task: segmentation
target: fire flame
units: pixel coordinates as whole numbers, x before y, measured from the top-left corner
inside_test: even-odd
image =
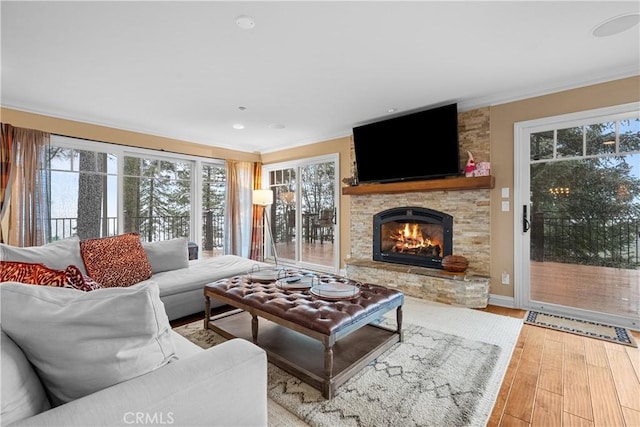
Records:
[[[418,224],[413,224],[405,223],[403,228],[401,228],[396,231],[391,233],[390,238],[398,243],[395,244],[395,249],[399,252],[403,252],[409,250],[413,250],[421,248],[426,248],[435,246],[431,239],[423,236],[419,228]]]

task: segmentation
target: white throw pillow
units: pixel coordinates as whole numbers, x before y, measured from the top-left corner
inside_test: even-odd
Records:
[[[4,261],[8,261],[32,263],[41,263],[52,269],[64,270],[70,265],[74,265],[79,268],[83,275],[87,274],[80,250],[79,238],[75,236],[69,238],[56,241],[42,246],[22,247],[12,246],[4,243],[0,243],[0,260]]]
[[[0,286],[2,318],[2,329],[22,350],[36,370],[51,399],[51,403],[56,406],[157,369],[175,358],[175,348],[170,334],[171,328],[155,281],[123,288],[108,288],[85,292],[74,289],[27,285],[8,281]]]
[[[188,241],[187,238],[176,238],[174,239],[152,242],[142,242],[142,245],[147,255],[148,260],[152,268],[152,273],[174,270],[189,267]]]

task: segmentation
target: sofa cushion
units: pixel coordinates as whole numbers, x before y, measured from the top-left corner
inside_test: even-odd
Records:
[[[145,252],[140,241],[138,233],[128,233],[120,235],[86,240],[80,242],[80,250],[88,275],[104,287],[127,287],[151,277],[152,270]]]
[[[160,272],[173,270],[189,267],[188,238],[178,238],[154,242],[141,242],[152,269],[153,274]]]
[[[27,286],[9,281],[0,286],[2,318],[2,329],[20,347],[36,370],[47,391],[54,406],[64,403],[157,369],[175,358],[175,349],[171,336],[171,328],[161,300],[157,284],[151,283],[136,285],[126,288],[104,288],[89,292],[83,292],[73,289],[42,286]]]
[[[52,269],[64,270],[69,265],[74,265],[78,267],[83,274],[87,274],[80,251],[79,237],[75,236],[70,238],[59,240],[46,245],[29,247],[18,247],[0,243],[0,259],[4,261],[9,261],[35,263],[41,263]]]
[[[12,281],[26,284],[52,286],[57,287],[69,287],[85,291],[97,289],[100,285],[87,276],[83,275],[78,267],[71,265],[66,267],[65,271],[52,269],[47,267],[43,264],[6,261],[0,261],[0,282],[5,282]]]
[[[47,398],[46,393],[39,379],[22,351],[4,332],[0,330],[1,338],[0,345],[1,357],[0,357],[2,378],[1,385],[1,407],[0,418],[4,426],[42,412],[50,408],[50,404]]]

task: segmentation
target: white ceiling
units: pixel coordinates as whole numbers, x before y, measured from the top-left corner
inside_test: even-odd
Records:
[[[639,1],[496,1],[410,1],[225,2],[217,1],[61,2],[1,1],[1,105],[6,107],[249,152],[267,152],[349,135],[353,126],[389,117],[388,108],[398,108],[394,115],[457,101],[460,111],[603,81],[640,74],[640,26],[610,37],[596,38],[590,33],[596,25],[615,16],[640,10]],[[254,29],[243,30],[234,23],[239,15],[250,15],[255,21]],[[245,124],[243,131],[231,128],[234,123]],[[285,125],[281,130],[269,125]]]

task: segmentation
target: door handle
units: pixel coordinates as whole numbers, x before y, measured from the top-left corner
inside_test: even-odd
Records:
[[[531,225],[528,219],[527,210],[527,205],[523,205],[523,215],[522,219],[523,223],[523,232],[525,232],[525,233],[529,231],[531,227]]]

